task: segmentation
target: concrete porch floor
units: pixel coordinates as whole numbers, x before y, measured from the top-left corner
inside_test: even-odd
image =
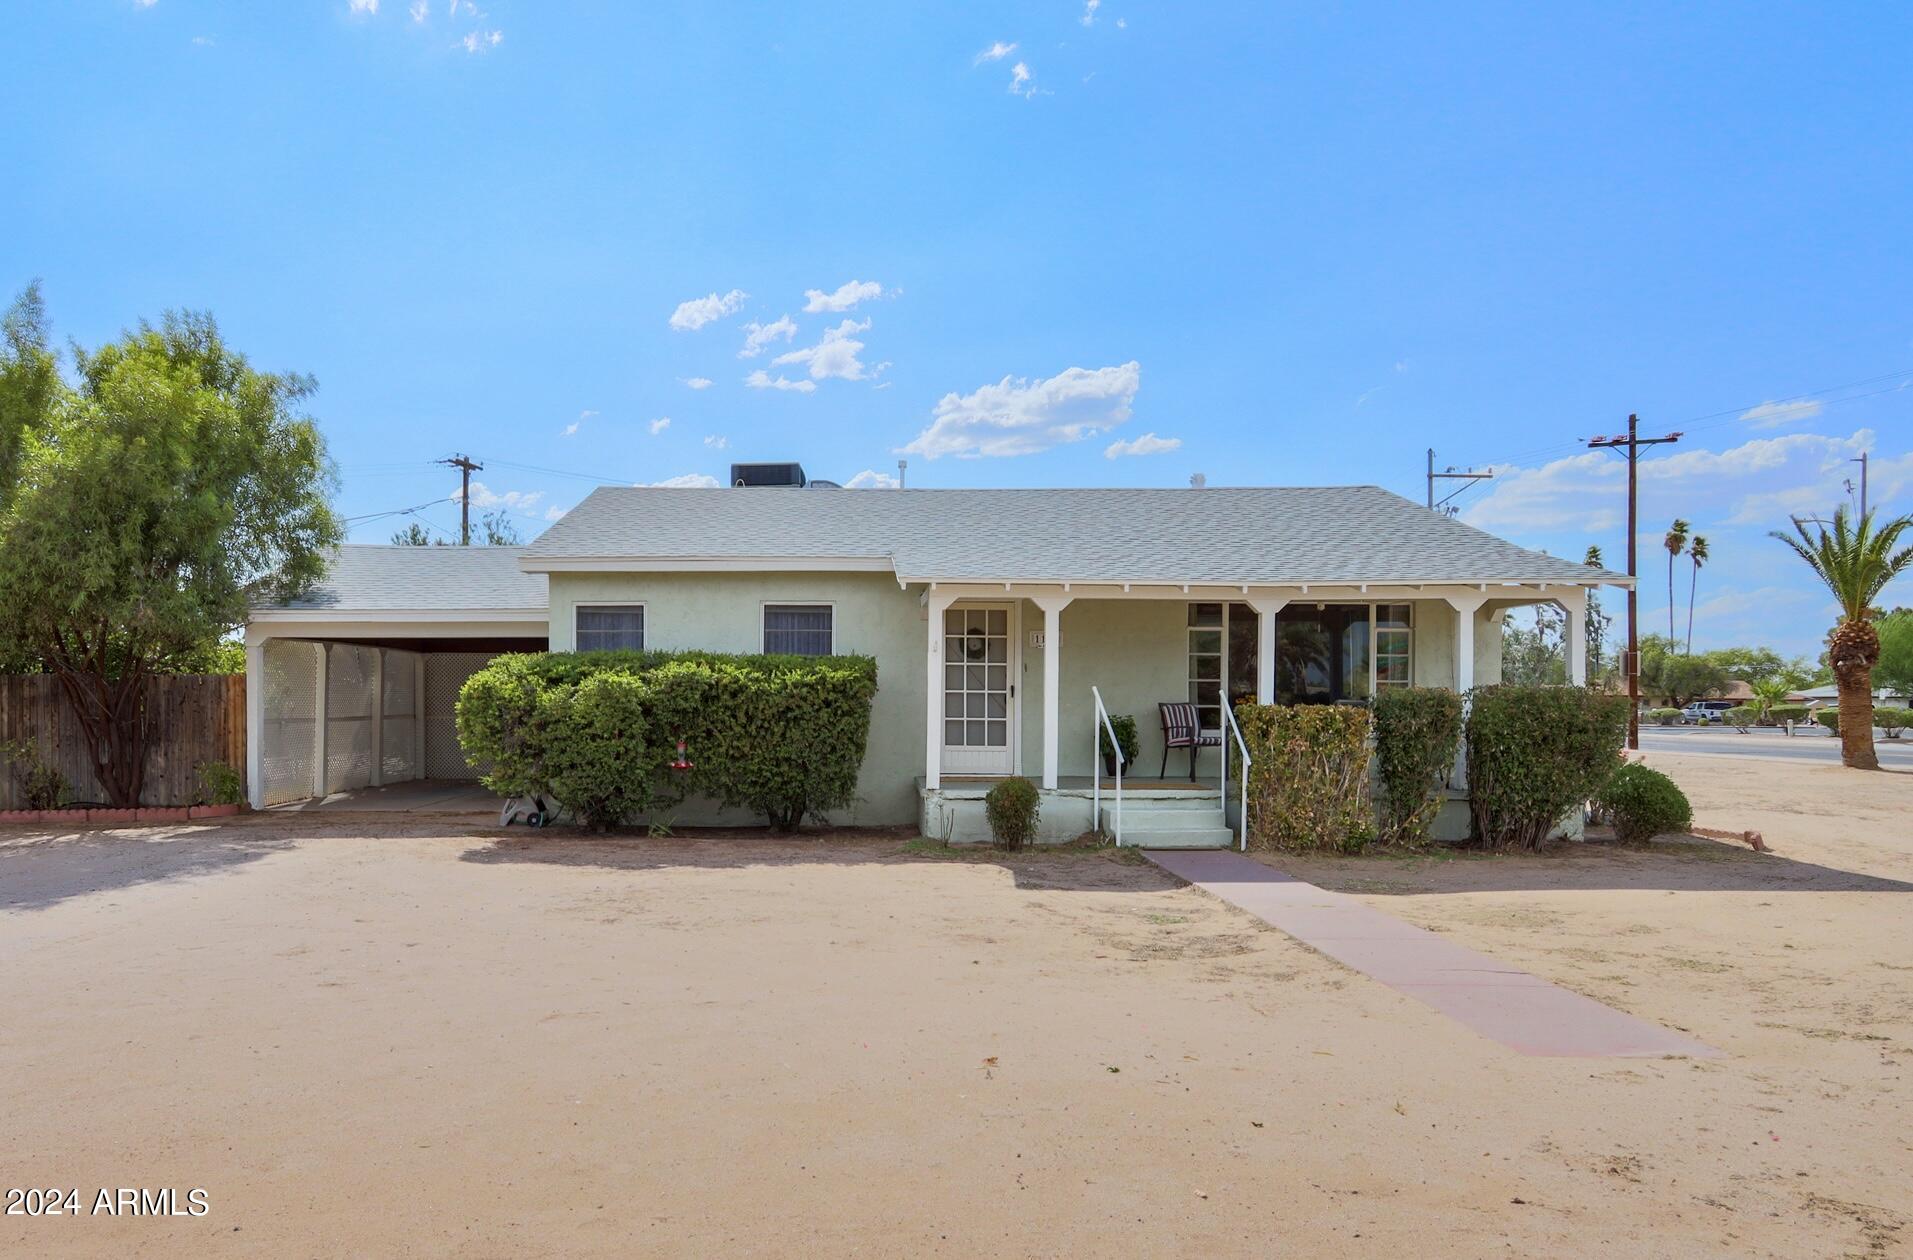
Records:
[[[1122,780],[1125,795],[1138,792],[1217,793],[1216,781],[1200,782],[1178,777],[1126,776]],[[1009,776],[945,776],[941,777],[940,791],[950,796],[983,796],[989,789]],[[1057,793],[1089,795],[1095,789],[1092,775],[1063,775],[1058,777]],[[1113,793],[1116,784],[1110,776],[1103,776],[1100,789],[1106,794]],[[922,788],[922,780],[919,776],[918,785]]]
[[[503,802],[480,783],[471,781],[427,779],[403,782],[382,787],[358,789],[270,807],[273,812],[401,812],[443,814],[497,813]]]

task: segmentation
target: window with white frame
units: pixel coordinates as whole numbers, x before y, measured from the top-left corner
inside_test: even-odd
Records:
[[[588,605],[575,608],[575,647],[577,651],[644,650],[645,609],[643,605]]]
[[[1373,607],[1374,645],[1374,688],[1407,687],[1412,684],[1412,604],[1378,604]]]
[[[1291,602],[1276,617],[1275,699],[1277,703],[1366,703],[1380,688],[1412,685],[1412,604],[1310,602]],[[1209,729],[1220,723],[1220,705],[1253,698],[1256,694],[1257,616],[1247,604],[1191,603],[1188,607],[1188,700],[1198,706],[1203,727]]]
[[[785,654],[811,656],[830,656],[834,650],[834,608],[828,604],[765,604],[763,610],[763,650],[768,654]]]

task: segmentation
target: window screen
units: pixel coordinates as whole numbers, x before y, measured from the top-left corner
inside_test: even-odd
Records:
[[[644,609],[641,605],[581,607],[576,609],[576,651],[644,650]]]
[[[764,610],[764,652],[771,654],[787,654],[811,656],[827,656],[833,653],[833,608],[826,605],[765,605]]]

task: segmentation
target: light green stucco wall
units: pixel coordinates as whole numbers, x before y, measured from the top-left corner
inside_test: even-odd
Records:
[[[1157,703],[1185,699],[1187,691],[1187,606],[1183,602],[1148,600],[1120,601],[1075,600],[1061,612],[1061,683],[1059,694],[1059,775],[1091,775],[1094,766],[1092,685],[1100,690],[1109,713],[1134,715],[1140,738],[1139,772],[1154,776],[1160,766],[1163,748]],[[1023,654],[1022,773],[1039,779],[1042,766],[1043,650],[1030,645],[1030,632],[1044,625],[1041,610],[1026,601],[1023,606]],[[1209,752],[1200,763],[1203,773],[1213,773],[1215,753]],[[1187,772],[1187,752],[1171,760],[1170,773],[1177,773],[1175,761]]]

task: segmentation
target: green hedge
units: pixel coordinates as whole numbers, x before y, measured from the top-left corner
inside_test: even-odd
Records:
[[[1035,835],[1040,814],[1040,801],[1038,789],[1029,779],[1014,775],[993,786],[985,797],[986,816],[995,842],[1001,848],[1015,849],[1025,847]]]
[[[1573,809],[1594,798],[1617,769],[1626,729],[1628,699],[1583,688],[1500,684],[1473,689],[1466,732],[1468,783],[1477,838],[1494,847],[1536,848]]]
[[[1669,727],[1678,725],[1681,720],[1681,710],[1673,708],[1653,708],[1645,711],[1642,718],[1643,722]]]
[[[791,830],[808,818],[852,803],[867,744],[877,665],[867,657],[733,656],[712,653],[608,652],[506,655],[468,679],[457,704],[457,730],[469,762],[485,768],[484,783],[503,795],[550,794],[597,827],[626,822],[661,798],[698,795],[763,814],[778,830]],[[679,738],[685,741],[689,771],[669,770]]]
[[[1813,721],[1830,732],[1838,734],[1839,726],[1839,711],[1835,708],[1824,708],[1812,713]]]
[[[1373,708],[1379,778],[1383,796],[1381,814],[1383,835],[1390,843],[1407,846],[1424,845],[1443,802],[1445,782],[1455,763],[1462,733],[1463,703],[1457,692],[1438,688],[1386,688],[1376,695]]]
[[[1737,706],[1724,712],[1721,716],[1723,722],[1744,730],[1756,724],[1760,719],[1760,710],[1752,706]]]
[[[1234,709],[1252,760],[1249,779],[1249,840],[1259,846],[1298,850],[1324,849],[1357,852],[1374,839],[1374,822],[1368,784],[1370,715],[1366,707],[1307,705],[1259,705],[1244,702]]]
[[[1768,711],[1768,717],[1775,725],[1783,725],[1790,720],[1798,724],[1808,720],[1808,706],[1802,704],[1772,705]]]
[[[1873,720],[1875,726],[1881,728],[1889,739],[1897,739],[1906,727],[1913,724],[1913,712],[1905,708],[1886,706],[1875,706]]]
[[[1626,764],[1616,771],[1602,788],[1596,799],[1597,806],[1612,824],[1617,838],[1625,843],[1642,843],[1660,834],[1686,830],[1692,823],[1691,805],[1681,789],[1667,775],[1639,764]]]

